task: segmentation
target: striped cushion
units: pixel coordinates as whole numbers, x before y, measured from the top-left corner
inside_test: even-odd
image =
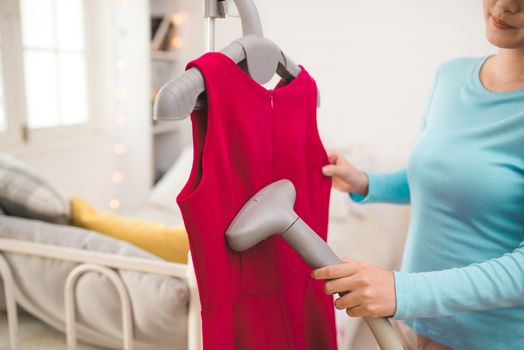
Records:
[[[33,172],[28,166],[12,157],[5,155],[0,155],[0,206],[4,212],[8,215],[16,216],[46,221],[54,223],[68,224],[70,219],[68,200],[63,197],[50,183]]]

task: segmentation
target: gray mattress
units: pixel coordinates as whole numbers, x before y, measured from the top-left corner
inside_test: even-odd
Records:
[[[182,349],[187,348],[187,316],[189,295],[186,283],[178,278],[145,273],[119,270],[119,274],[122,278],[130,296],[133,312],[135,348],[139,350]],[[10,253],[3,253],[12,270],[17,289],[18,305],[33,315],[60,331],[64,332],[64,286],[67,275],[77,265],[74,263]],[[121,335],[121,309],[118,294],[106,277],[96,272],[89,272],[78,279],[76,291],[77,309],[77,335],[80,340],[94,345],[117,349],[122,348]],[[67,247],[156,260],[162,260],[131,244],[84,229],[32,220],[0,215],[0,237],[16,239]],[[0,303],[4,303],[3,288],[1,284]]]

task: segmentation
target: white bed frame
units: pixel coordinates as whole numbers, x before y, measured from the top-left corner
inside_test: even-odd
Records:
[[[75,306],[74,293],[77,281],[80,276],[87,272],[95,271],[105,275],[114,286],[120,297],[122,311],[123,329],[122,337],[124,350],[133,350],[133,312],[128,293],[120,276],[114,269],[121,269],[176,277],[186,281],[189,289],[188,328],[188,350],[201,350],[201,333],[200,306],[195,275],[190,254],[188,258],[188,265],[111,254],[19,240],[9,239],[0,239],[0,276],[3,280],[4,286],[11,350],[21,350],[18,335],[17,299],[17,290],[10,267],[2,253],[6,252],[75,262],[79,264],[69,273],[64,285],[65,297],[65,325],[67,345],[67,350],[76,350],[77,343],[75,325]]]

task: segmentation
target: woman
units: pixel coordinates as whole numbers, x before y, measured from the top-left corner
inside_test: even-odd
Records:
[[[334,303],[338,309],[346,309],[349,316],[383,316],[405,321],[394,321],[406,348],[425,349],[524,349],[524,0],[484,0],[484,13],[487,39],[500,50],[490,57],[456,59],[441,64],[437,71],[424,115],[421,131],[406,169],[389,173],[365,173],[356,169],[335,151],[330,154],[331,164],[323,168],[324,175],[333,177],[333,187],[348,193],[354,201],[362,203],[370,202],[411,203],[412,215],[404,254],[402,272],[387,271],[366,263],[347,260],[342,264],[312,271],[315,279],[325,279],[325,293],[332,294],[342,291],[351,291]]]

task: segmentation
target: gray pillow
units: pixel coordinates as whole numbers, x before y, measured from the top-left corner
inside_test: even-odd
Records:
[[[0,206],[7,215],[16,216],[46,221],[54,223],[66,224],[70,222],[69,207],[69,201],[60,194],[50,183],[30,169],[28,166],[14,158],[4,154],[0,154]]]
[[[121,277],[129,294],[133,311],[134,344],[136,350],[187,349],[187,310],[189,299],[189,293],[186,282],[174,277],[123,270],[115,270]],[[62,260],[36,257],[24,254],[2,253],[10,266],[19,292],[19,305],[27,311],[53,327],[63,331],[64,319],[64,286],[68,273],[78,264]],[[121,310],[119,297],[114,288],[107,278],[96,272],[89,272],[79,278],[76,290],[76,305],[78,325],[77,335],[79,339],[97,346],[121,349]],[[0,218],[0,237],[48,244],[52,245],[160,261],[161,259],[129,243],[91,231],[70,226],[52,224],[39,221],[5,216]],[[3,300],[3,286],[0,281],[0,299]]]

